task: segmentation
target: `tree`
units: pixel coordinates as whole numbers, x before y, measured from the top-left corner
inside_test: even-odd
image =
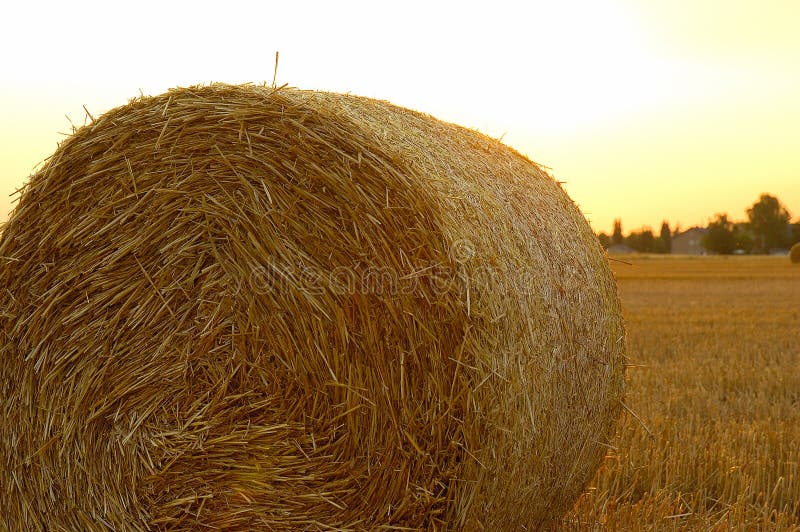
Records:
[[[658,252],[663,253],[671,253],[671,240],[672,234],[668,223],[666,220],[662,222],[659,238],[657,244]]]
[[[752,205],[747,211],[750,225],[756,240],[756,248],[762,252],[766,252],[773,248],[785,247],[788,243],[788,223],[790,219],[790,214],[777,198],[768,194],[762,194],[757,202]]]
[[[611,237],[604,232],[602,232],[598,234],[598,239],[600,243],[604,249],[608,249],[610,247],[611,243]]]
[[[736,241],[733,230],[734,228],[733,224],[728,218],[727,214],[718,213],[715,219],[709,223],[706,234],[703,237],[702,244],[705,249],[711,252],[722,254],[732,254],[736,246]]]
[[[626,244],[636,251],[643,253],[652,253],[656,251],[656,240],[652,231],[650,228],[643,228],[638,231],[631,232],[626,239]]]
[[[733,231],[735,242],[735,249],[740,250],[746,253],[751,253],[755,243],[749,223],[740,223],[734,223]]]
[[[611,239],[612,245],[618,245],[623,243],[622,224],[620,219],[615,219],[614,222],[613,233]]]
[[[800,220],[792,225],[791,237],[790,246],[800,242]]]

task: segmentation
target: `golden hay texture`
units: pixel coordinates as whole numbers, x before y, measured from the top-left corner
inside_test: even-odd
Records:
[[[614,279],[589,225],[556,182],[538,166],[492,138],[383,102],[347,95],[252,86],[211,85],[137,99],[98,118],[67,139],[26,186],[0,240],[2,267],[0,370],[2,396],[0,506],[11,529],[338,529],[474,529],[482,526],[506,530],[555,520],[571,507],[601,463],[620,411],[624,378],[624,332]]]
[[[790,251],[790,259],[792,263],[800,263],[800,243],[796,243],[798,244],[793,245]]]

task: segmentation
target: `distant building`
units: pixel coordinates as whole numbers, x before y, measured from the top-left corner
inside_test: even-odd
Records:
[[[672,236],[672,254],[700,255],[708,253],[702,245],[702,239],[707,230],[700,227],[694,227]]]
[[[634,249],[629,246],[625,244],[614,244],[607,249],[607,253],[613,255],[618,255],[636,253]]]

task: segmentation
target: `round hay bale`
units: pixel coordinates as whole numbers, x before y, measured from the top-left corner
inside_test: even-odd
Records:
[[[796,243],[791,247],[790,252],[790,259],[792,263],[796,264],[800,264],[800,243]]]
[[[537,165],[494,139],[387,103],[349,95],[249,86],[214,85],[173,90],[160,96],[138,98],[103,115],[68,138],[28,183],[1,236],[0,374],[3,392],[1,508],[12,529],[160,528],[373,529],[383,526],[428,529],[485,527],[506,530],[551,522],[569,509],[599,467],[620,412],[624,381],[624,334],[615,281],[589,225],[558,184]]]

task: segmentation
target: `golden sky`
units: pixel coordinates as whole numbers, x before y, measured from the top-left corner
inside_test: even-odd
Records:
[[[174,86],[210,82],[272,82],[274,51],[281,51],[277,82],[310,89],[341,91],[381,98],[483,131],[502,140],[551,169],[598,230],[610,230],[613,218],[620,217],[627,231],[647,224],[657,230],[663,218],[686,227],[703,223],[716,212],[726,212],[739,219],[762,191],[778,195],[796,219],[800,214],[800,5],[797,0],[641,0],[501,2],[257,2],[172,3],[147,0],[123,4],[93,2],[21,3],[5,8],[0,40],[0,220],[13,206],[8,195],[21,186],[36,164],[53,152],[72,122],[80,126],[85,120],[83,105],[95,116],[139,93],[156,94]]]

